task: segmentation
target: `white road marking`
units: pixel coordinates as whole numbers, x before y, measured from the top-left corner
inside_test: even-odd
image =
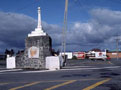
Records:
[[[8,73],[6,70],[6,73],[2,72],[0,72],[0,74],[9,74],[22,73],[34,73],[47,72],[57,71],[59,70],[39,70],[37,71],[24,71],[18,72],[14,72],[10,71],[12,72],[8,71]],[[18,71],[17,69],[16,71]]]
[[[23,69],[10,69],[8,70],[0,70],[0,72],[4,72],[13,71],[18,71]]]
[[[18,71],[23,69],[16,69],[8,70],[4,70],[0,71],[0,74],[6,74],[10,73],[9,74],[22,73],[35,73],[46,72],[50,72],[61,71],[74,70],[88,70],[101,69],[107,69],[105,68],[109,69],[113,69],[111,68],[117,69],[115,68],[120,68],[121,66],[111,66],[107,67],[99,67],[95,68],[97,67],[93,68],[94,67],[90,68],[92,67],[88,68],[77,68],[71,69],[67,69],[53,70],[45,70],[31,71],[27,71],[15,72],[11,72],[13,71]],[[3,73],[3,72],[7,72],[8,73]],[[8,71],[12,71],[10,72]]]
[[[117,68],[121,67],[121,66],[111,66],[107,67],[103,67],[106,68]]]
[[[109,68],[107,69],[116,68],[120,68],[121,66],[110,66],[108,67],[103,67],[91,68],[80,68],[68,69],[61,69],[64,70],[87,70],[100,69],[104,69]]]
[[[71,66],[74,67],[95,67],[93,66]],[[69,66],[68,65],[68,67],[69,67]]]
[[[49,72],[56,71],[60,71],[58,70],[39,70],[41,71],[37,70],[39,71],[31,71],[19,72],[20,73],[32,73],[45,72]]]

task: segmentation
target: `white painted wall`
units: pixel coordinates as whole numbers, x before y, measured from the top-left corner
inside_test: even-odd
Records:
[[[95,57],[90,57],[90,59],[106,59],[107,57],[106,56],[106,52],[99,52],[91,51],[88,53],[92,54],[90,53],[95,54]],[[101,53],[101,54],[100,55],[100,53]]]
[[[60,63],[59,56],[50,56],[46,57],[46,69],[53,70],[59,70],[60,68]]]
[[[9,69],[16,68],[16,66],[15,57],[9,57],[8,55],[6,62],[6,68]]]

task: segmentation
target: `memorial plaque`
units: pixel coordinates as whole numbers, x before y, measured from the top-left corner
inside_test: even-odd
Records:
[[[33,46],[29,48],[28,51],[28,57],[31,58],[39,58],[39,48],[34,46]]]

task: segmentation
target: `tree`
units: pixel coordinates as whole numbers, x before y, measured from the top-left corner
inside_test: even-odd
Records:
[[[71,58],[76,60],[77,58],[78,57],[74,56]]]
[[[8,55],[13,56],[14,54],[14,50],[12,49],[10,50],[6,49],[5,51],[5,55]]]
[[[57,53],[58,56],[60,52],[59,48],[56,53]]]
[[[53,49],[52,48],[51,52],[54,57],[55,54],[55,50]]]
[[[15,50],[11,49],[10,54],[12,57],[14,55],[14,51]]]
[[[10,54],[10,52],[7,48],[5,51],[5,55]]]

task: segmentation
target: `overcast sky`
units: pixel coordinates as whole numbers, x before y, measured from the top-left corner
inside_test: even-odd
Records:
[[[116,42],[117,36],[120,40],[121,39],[121,35],[120,37],[121,31],[121,1],[119,0],[69,0],[68,13],[68,20],[67,41],[67,51],[82,51],[89,50],[93,48],[107,49],[111,50],[115,50],[116,48]],[[37,7],[40,6],[42,11],[41,10],[42,16],[42,23],[44,31],[48,33],[52,38],[53,44],[53,48],[57,50],[61,49],[62,33],[63,22],[64,14],[64,10],[65,0],[0,0],[0,52],[3,52],[6,48],[11,49],[17,50],[21,50],[25,48],[25,39],[29,33],[35,29],[37,25]],[[119,48],[121,48],[121,41],[119,41]]]

